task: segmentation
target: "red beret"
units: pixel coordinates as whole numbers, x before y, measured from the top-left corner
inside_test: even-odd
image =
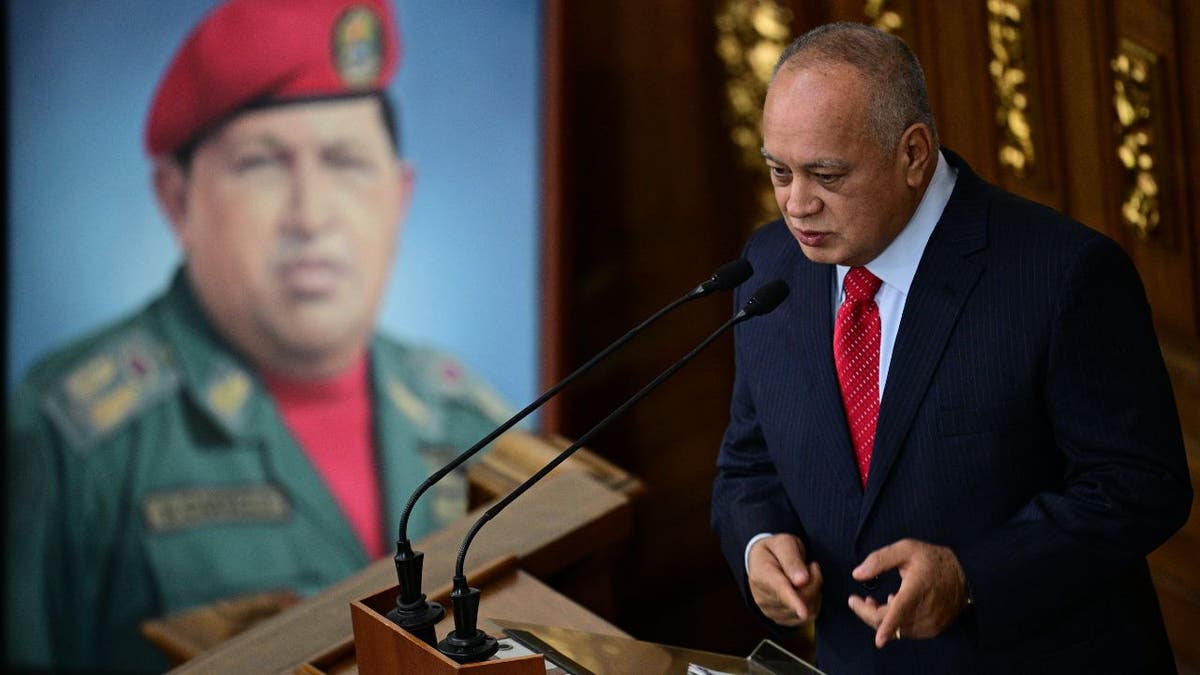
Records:
[[[148,116],[145,132],[145,146],[152,156],[175,150],[249,102],[299,99],[370,92],[384,89],[395,73],[399,60],[399,41],[389,0],[231,0],[211,12],[190,34],[173,59],[157,89]]]

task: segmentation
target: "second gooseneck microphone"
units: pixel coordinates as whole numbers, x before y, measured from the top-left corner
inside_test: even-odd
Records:
[[[486,523],[585,444],[596,434],[698,355],[705,348],[731,327],[748,319],[771,312],[789,295],[789,287],[781,280],[775,280],[764,285],[727,321],[686,354],[580,437],[561,453],[484,513],[473,525],[465,537],[459,549],[451,596],[454,612],[455,629],[436,646],[442,653],[460,663],[472,663],[490,658],[498,649],[498,642],[477,627],[480,589],[470,587],[464,573],[465,557],[472,540]]]
[[[397,551],[394,558],[399,584],[396,606],[387,615],[389,619],[432,646],[437,644],[433,626],[445,616],[445,609],[437,602],[428,602],[422,591],[423,553],[413,550],[407,535],[408,521],[417,500],[433,485],[541,406],[565,387],[629,341],[658,319],[690,301],[721,291],[731,290],[752,276],[754,270],[746,259],[737,259],[722,266],[705,281],[643,321],[563,379],[472,446],[426,479],[411,495],[402,513],[398,530]]]

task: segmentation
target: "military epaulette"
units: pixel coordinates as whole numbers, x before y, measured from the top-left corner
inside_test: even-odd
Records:
[[[181,379],[168,351],[147,329],[136,326],[118,333],[91,350],[51,386],[42,398],[43,409],[70,444],[78,449],[84,449],[110,434],[151,405],[179,387]]]
[[[435,430],[438,422],[429,406],[423,401],[398,377],[393,376],[388,378],[387,385],[387,392],[393,404],[402,415],[415,424],[417,428],[427,433]]]
[[[446,413],[456,408],[467,408],[477,411],[498,424],[509,417],[512,411],[491,388],[475,377],[456,359],[447,353],[426,347],[409,345],[386,338],[378,338],[376,343],[384,370],[382,374],[385,391],[396,409],[426,435],[432,438],[440,438],[447,432],[444,428]]]
[[[492,388],[471,374],[455,359],[445,354],[433,353],[424,366],[425,377],[431,382],[434,390],[440,393],[443,397],[477,409],[488,418],[498,422],[507,419],[513,412]]]

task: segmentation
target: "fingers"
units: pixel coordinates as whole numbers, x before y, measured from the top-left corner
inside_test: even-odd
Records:
[[[884,614],[884,606],[877,603],[875,599],[869,596],[865,597],[855,595],[851,595],[849,599],[849,607],[864,623],[873,628],[877,628],[882,621]]]
[[[906,587],[902,574],[902,583],[897,594],[888,596],[887,602],[881,606],[871,597],[850,596],[849,606],[862,621],[876,630],[875,641],[876,648],[884,646],[888,641],[895,638],[895,631],[910,610],[911,601],[907,600]],[[913,541],[905,539],[878,549],[867,555],[864,559],[851,573],[853,578],[859,581],[866,581],[892,569],[899,568],[903,569],[910,561],[913,554]]]
[[[903,583],[896,595],[889,595],[887,603],[882,607],[883,613],[881,620],[876,629],[875,644],[877,648],[881,648],[889,641],[896,638],[897,629],[905,625],[904,618],[915,615],[917,601],[915,593],[906,589]]]
[[[889,570],[899,567],[906,562],[912,556],[913,541],[905,539],[871,552],[852,572],[852,576],[855,580],[864,581],[871,579]]]
[[[954,552],[948,548],[910,539],[905,539],[871,552],[851,574],[856,580],[865,581],[891,569],[897,569],[901,579],[899,590],[882,605],[871,598],[850,597],[850,607],[863,622],[875,629],[875,645],[880,647],[897,638],[897,629],[906,638],[928,638],[937,636],[958,617],[966,603],[965,576]]]
[[[804,623],[811,617],[806,605],[796,590],[782,573],[769,573],[752,586],[752,591],[758,604],[766,616],[776,623],[786,626],[796,626]]]
[[[888,641],[895,639],[896,629],[902,626],[900,618],[906,615],[905,603],[898,598],[898,594],[889,594],[886,603],[880,604],[872,597],[851,596],[849,600],[849,607],[864,623],[876,630],[875,643],[877,648],[883,647]]]
[[[799,586],[810,580],[802,542],[797,537],[785,534],[773,536],[763,540],[761,544],[774,556],[783,572],[793,585]]]
[[[823,575],[819,563],[813,561],[808,567],[808,572],[809,582],[804,588],[809,589],[819,592],[823,585]]]
[[[808,582],[798,588],[802,600],[810,618],[815,618],[820,611],[821,603],[821,597],[823,585],[823,576],[819,564],[814,561],[808,567]]]
[[[751,592],[757,605],[769,619],[783,626],[796,626],[810,620],[819,606],[820,584],[813,582],[820,578],[820,569],[815,563],[811,566],[805,564],[802,544],[793,535],[777,535],[763,540],[752,547],[749,558],[749,579]]]

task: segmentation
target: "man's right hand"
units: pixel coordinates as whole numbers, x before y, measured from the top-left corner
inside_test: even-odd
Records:
[[[789,534],[777,534],[757,541],[751,548],[748,558],[748,573],[750,590],[757,605],[766,617],[783,626],[799,626],[815,618],[820,608],[823,579],[819,565],[815,562],[806,564],[804,545],[797,536]]]

